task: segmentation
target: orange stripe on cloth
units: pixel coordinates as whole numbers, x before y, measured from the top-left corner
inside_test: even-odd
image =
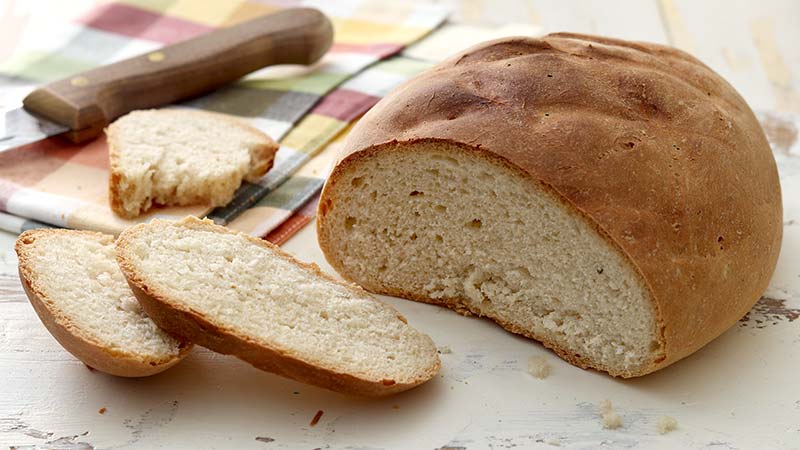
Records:
[[[270,242],[276,245],[282,245],[291,237],[303,227],[309,223],[313,218],[313,216],[309,217],[301,214],[294,214],[280,225],[268,234],[265,239]]]

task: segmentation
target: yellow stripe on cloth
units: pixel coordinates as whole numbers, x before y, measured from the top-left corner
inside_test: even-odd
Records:
[[[270,14],[280,10],[283,8],[272,5],[267,5],[259,3],[243,2],[231,13],[224,20],[221,25],[225,27],[235,25],[242,22],[254,19],[262,15]]]
[[[158,13],[214,27],[220,27],[226,24],[226,20],[233,15],[243,2],[239,0],[213,1],[181,0],[173,0],[169,1],[159,0],[122,0],[121,3],[125,3]]]
[[[384,23],[372,22],[360,19],[342,18],[332,18],[335,32],[335,39],[337,43],[348,44],[373,44],[377,41],[381,43],[398,44],[406,44],[414,41],[427,34],[430,30],[426,28],[415,27],[400,25],[391,25]]]
[[[316,114],[309,114],[293,129],[292,129],[280,143],[301,152],[311,154],[316,153],[329,139],[332,133],[336,133],[345,126],[345,123],[336,119]]]

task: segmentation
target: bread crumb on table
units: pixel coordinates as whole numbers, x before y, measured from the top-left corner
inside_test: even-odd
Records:
[[[559,439],[552,439],[545,442],[549,445],[554,446],[560,446],[561,443]]]
[[[448,346],[443,346],[439,348],[438,349],[438,353],[441,354],[450,354],[452,353],[452,349]]]
[[[616,429],[622,427],[622,421],[620,416],[616,413],[610,400],[606,399],[600,403],[600,411],[603,424],[603,427],[607,429]]]
[[[676,419],[670,416],[661,416],[658,421],[657,428],[660,434],[665,434],[670,432],[676,429],[678,424]]]
[[[536,378],[540,379],[544,379],[548,377],[551,371],[551,368],[546,357],[544,356],[538,356],[532,357],[528,360],[528,372]]]
[[[108,410],[107,409],[106,407],[101,407],[98,411],[99,414],[106,414],[104,413]]]
[[[317,425],[321,418],[324,413],[324,411],[322,410],[318,410],[314,416],[309,424],[309,426],[313,427]]]

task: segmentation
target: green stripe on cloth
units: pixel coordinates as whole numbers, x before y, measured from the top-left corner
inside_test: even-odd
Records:
[[[264,197],[253,206],[256,207],[271,207],[283,209],[291,211],[300,207],[320,188],[324,181],[323,179],[296,175],[288,179],[277,188]]]
[[[350,77],[351,74],[316,72],[296,78],[274,79],[252,79],[244,80],[238,83],[241,86],[251,88],[268,90],[289,91],[308,93],[319,95],[325,94],[331,89]]]
[[[208,95],[183,103],[183,105],[206,110],[224,113],[242,117],[257,117],[293,123],[300,119],[319,99],[319,95],[293,91],[257,89],[235,85],[222,88]]]
[[[15,55],[0,64],[0,72],[23,78],[27,80],[39,82],[45,82],[66,77],[75,73],[79,73],[94,68],[97,64],[94,62],[79,60],[74,58],[66,58],[56,53],[50,53],[35,51]]]
[[[181,2],[181,0],[119,0],[116,2],[136,6],[148,10],[164,14],[166,13],[177,4]]]
[[[398,56],[387,60],[382,61],[376,64],[375,68],[388,72],[400,74],[409,77],[413,76],[433,66],[432,62],[418,60],[402,56]]]
[[[306,116],[281,140],[281,144],[288,146],[297,151],[306,154],[314,154],[319,150],[341,131],[346,127],[347,122],[343,122],[336,119],[315,114],[312,113]]]

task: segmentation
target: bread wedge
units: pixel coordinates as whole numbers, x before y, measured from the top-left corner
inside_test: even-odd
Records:
[[[106,131],[108,139],[110,159],[109,199],[112,210],[123,218],[134,218],[155,205],[199,205],[222,206],[228,203],[243,180],[255,182],[271,168],[278,145],[266,134],[227,115],[186,109],[163,109],[134,111],[120,118],[110,125]]]
[[[430,337],[412,328],[395,309],[373,298],[361,288],[341,283],[321,272],[316,265],[301,263],[268,242],[215,225],[210,221],[189,217],[177,222],[158,220],[132,227],[121,234],[117,242],[118,263],[144,309],[158,325],[171,333],[221,353],[234,355],[258,368],[303,382],[345,393],[367,396],[381,396],[409,389],[432,378],[440,367],[437,351]]]
[[[114,260],[114,236],[91,232],[68,230],[31,230],[20,235],[15,246],[19,261],[19,274],[24,289],[34,309],[47,329],[66,350],[90,367],[109,374],[126,377],[139,377],[152,375],[165,370],[180,361],[191,350],[191,345],[173,337],[157,327],[143,312]]]
[[[397,88],[370,110],[351,131],[322,193],[317,221],[319,244],[331,265],[343,276],[373,292],[433,303],[492,319],[510,331],[539,340],[572,364],[624,377],[639,376],[661,369],[695,352],[737,322],[762,295],[776,266],[783,230],[780,186],[775,161],[762,129],[746,102],[725,80],[692,56],[668,46],[557,32],[540,38],[512,37],[484,43],[460,53]]]

